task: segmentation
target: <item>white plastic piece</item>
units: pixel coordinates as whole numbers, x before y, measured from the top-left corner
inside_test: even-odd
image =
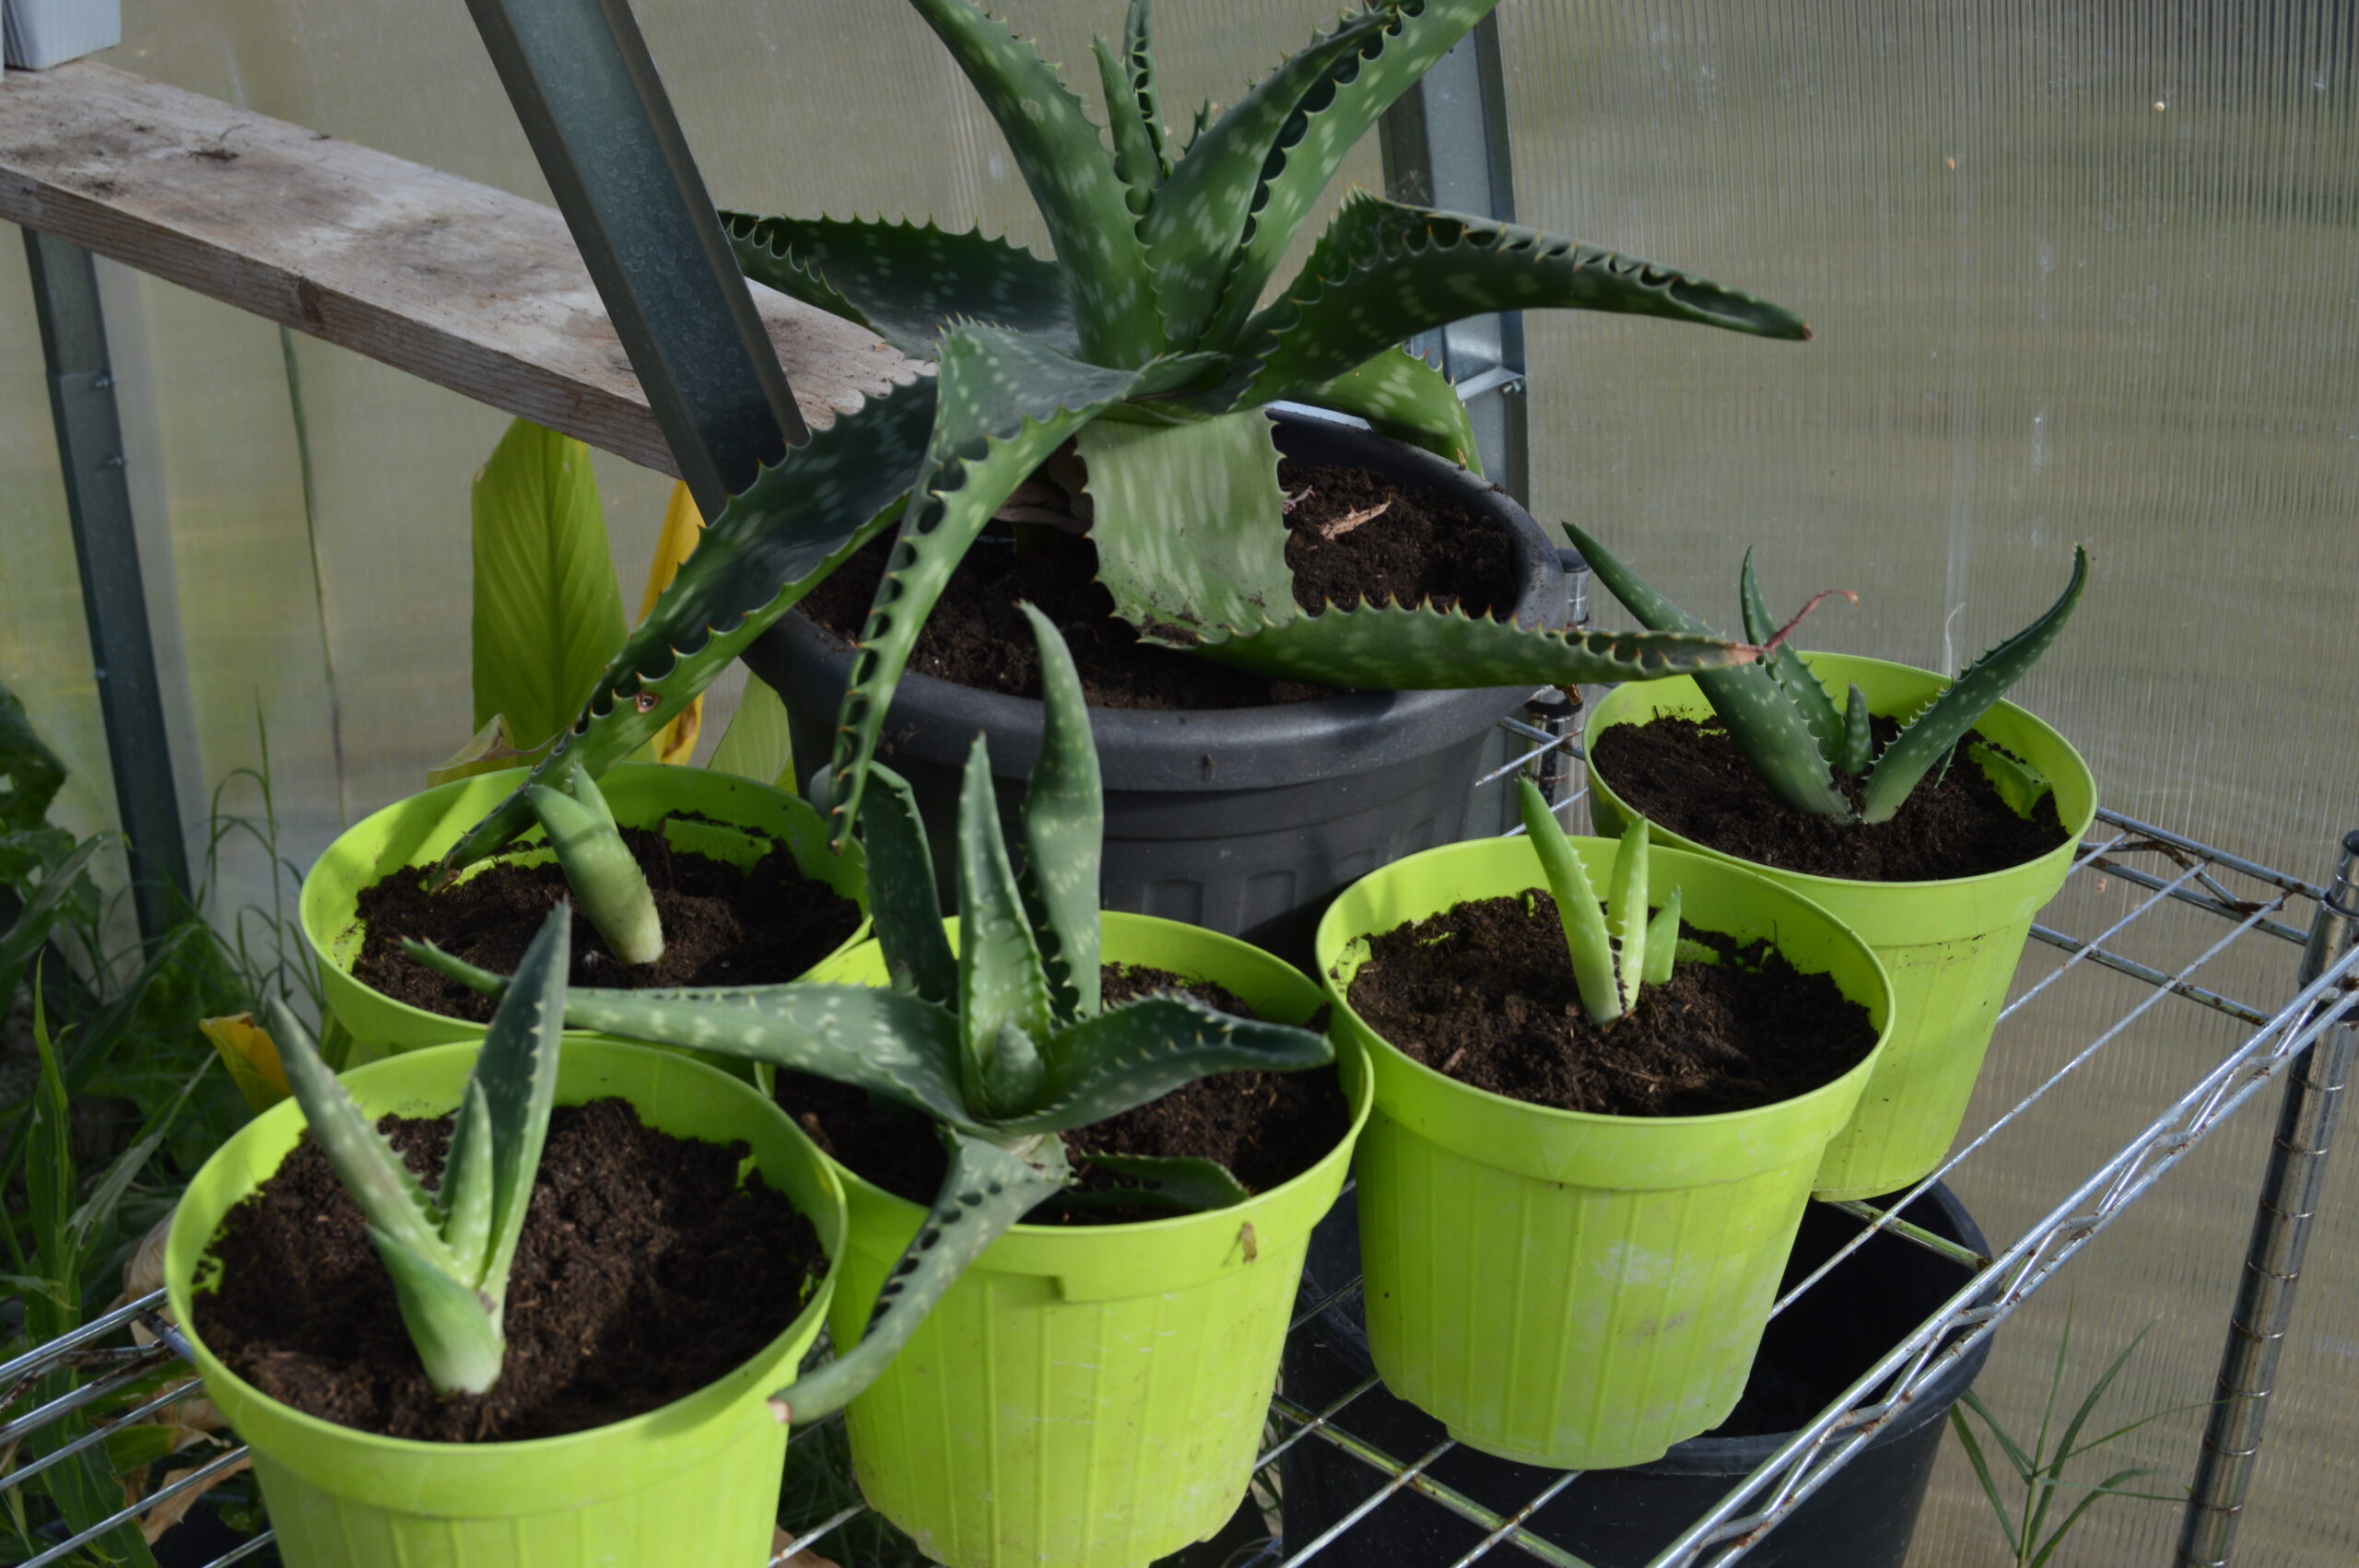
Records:
[[[121,0],[0,0],[0,48],[9,67],[43,69],[117,45],[121,41]]]

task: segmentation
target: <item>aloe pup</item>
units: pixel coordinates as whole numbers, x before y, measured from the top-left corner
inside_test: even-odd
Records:
[[[1681,895],[1675,888],[1660,911],[1649,919],[1649,829],[1644,818],[1634,818],[1621,839],[1613,872],[1609,902],[1602,907],[1579,857],[1572,852],[1544,797],[1528,777],[1519,777],[1520,815],[1559,914],[1583,1008],[1591,1022],[1602,1029],[1634,1010],[1643,985],[1666,983],[1680,952]]]
[[[1047,617],[1026,606],[1041,655],[1045,694],[1042,740],[1022,810],[1027,864],[1015,872],[1000,825],[982,738],[971,748],[958,816],[959,949],[954,954],[938,910],[931,848],[907,784],[880,766],[861,813],[873,912],[892,989],[825,984],[641,991],[575,990],[563,1002],[567,1024],[624,1037],[741,1056],[859,1087],[930,1117],[950,1151],[950,1169],[925,1223],[882,1292],[860,1344],[778,1395],[797,1421],[815,1421],[851,1400],[882,1371],[966,1266],[1013,1224],[1066,1187],[1074,1169],[1059,1134],[1115,1116],[1210,1074],[1247,1070],[1300,1071],[1332,1062],[1332,1046],[1309,1029],[1235,1018],[1184,998],[1155,995],[1109,1009],[1101,1005],[1097,900],[1104,803],[1086,704],[1071,654]],[[1186,1211],[1224,1207],[1249,1196],[1231,1173],[1211,1160],[1084,1157],[1133,1185],[1121,1199]],[[494,995],[514,985],[416,942],[414,957]]]
[[[1891,820],[1920,782],[2055,642],[2085,591],[2089,561],[2086,550],[2076,544],[2071,577],[2059,599],[2037,619],[1980,657],[1908,722],[1881,755],[1873,750],[1866,697],[1855,684],[1840,708],[1801,655],[1784,642],[1768,612],[1747,551],[1739,578],[1742,614],[1748,639],[1764,646],[1758,663],[1696,673],[1695,678],[1736,746],[1763,783],[1784,803],[1807,813],[1873,824]],[[1707,625],[1658,592],[1597,541],[1567,523],[1567,532],[1598,577],[1641,624],[1654,630],[1708,634]],[[2046,783],[2003,753],[1980,744],[1971,754],[2010,802],[2026,812]],[[1857,781],[1857,809],[1837,780]]]
[[[570,911],[559,903],[530,945],[489,1026],[454,1119],[448,1155],[440,1183],[429,1192],[329,1070],[310,1036],[280,998],[271,998],[272,1026],[290,1087],[315,1140],[369,1222],[369,1235],[393,1280],[400,1312],[429,1379],[440,1393],[484,1394],[498,1381],[506,1351],[502,1325],[507,1285],[554,1105],[559,1037],[566,1000]]]
[[[629,965],[652,965],[665,950],[659,917],[646,876],[625,841],[600,789],[585,771],[575,768],[567,778],[565,790],[528,782],[522,790],[540,824],[573,897],[617,959]]]
[[[1752,652],[1710,637],[1555,631],[1392,603],[1300,611],[1294,602],[1267,405],[1291,399],[1364,417],[1387,435],[1475,465],[1464,409],[1446,377],[1396,346],[1409,334],[1501,309],[1566,308],[1643,314],[1786,340],[1810,335],[1791,311],[1688,275],[1527,228],[1353,194],[1295,276],[1264,306],[1281,259],[1352,145],[1498,0],[1387,0],[1346,16],[1183,138],[1168,134],[1157,102],[1148,0],[1132,0],[1121,39],[1095,50],[1109,123],[1103,133],[1053,68],[970,0],[912,0],[998,123],[1046,224],[1053,260],[985,235],[900,221],[727,216],[728,233],[749,276],[865,326],[933,370],[838,419],[730,500],[647,620],[634,631],[545,766],[604,770],[640,743],[851,552],[893,524],[900,530],[862,637],[830,766],[838,837],[855,824],[885,714],[922,624],[967,549],[1015,488],[1070,440],[1085,466],[1098,575],[1143,637],[1281,677],[1357,687],[1450,688],[1634,680],[1743,663]],[[530,822],[522,798],[502,804],[452,852],[459,864],[490,854]]]

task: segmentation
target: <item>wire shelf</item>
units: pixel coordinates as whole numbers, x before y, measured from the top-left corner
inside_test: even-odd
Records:
[[[2116,998],[2099,980],[2107,974],[2137,981],[2106,1023],[2017,1101],[1969,1135],[1941,1167],[1884,1210],[1858,1202],[1835,1205],[1861,1222],[1860,1232],[1777,1300],[1781,1314],[1872,1237],[1887,1234],[1974,1268],[1968,1281],[1653,1559],[1648,1568],[1719,1568],[1736,1562],[1901,1412],[2213,1130],[2250,1101],[2333,1025],[2359,971],[2359,947],[2351,948],[2275,1006],[2238,997],[2277,974],[2292,978],[2322,907],[2345,916],[2319,885],[2120,814],[2103,811],[2051,912],[2068,910],[2072,930],[2036,923],[2032,936],[2060,957],[2025,986],[2001,1012],[1994,1053],[2026,1028],[2025,1014],[2063,989]],[[2175,1097],[2020,1236],[1988,1259],[1907,1220],[1908,1207],[2009,1129],[2052,1105],[2057,1089],[2123,1039],[2151,1028],[2165,1002],[2228,1019],[2236,1026]],[[1316,1410],[1280,1391],[1273,1400],[1257,1480],[1299,1444],[1324,1444],[1369,1470],[1375,1490],[1343,1517],[1309,1539],[1287,1539],[1282,1527],[1232,1561],[1245,1568],[1280,1568],[1320,1562],[1336,1540],[1407,1493],[1422,1497],[1485,1533],[1454,1564],[1527,1558],[1561,1568],[1595,1568],[1532,1523],[1540,1511],[1583,1483],[1578,1471],[1552,1476],[1508,1513],[1478,1501],[1432,1473],[1456,1445],[1446,1439],[1413,1455],[1389,1453],[1338,1420],[1380,1384],[1370,1375]],[[186,1352],[156,1292],[0,1367],[0,1455],[69,1410],[100,1405]],[[1501,725],[1523,749],[1480,779],[1485,790],[1529,769],[1553,788],[1559,813],[1572,813],[1585,798],[1566,707]],[[92,1529],[49,1546],[22,1568],[60,1562],[95,1537],[237,1467],[245,1450],[233,1447]],[[12,1418],[9,1412],[43,1375],[64,1365],[100,1374],[65,1396]],[[774,1568],[831,1537],[867,1510],[857,1502],[808,1525],[773,1555]],[[191,1380],[85,1433],[74,1452],[200,1390]],[[1292,1330],[1298,1334],[1358,1289],[1357,1280],[1297,1305]],[[0,1492],[36,1476],[65,1456],[57,1451],[0,1477]],[[227,1568],[269,1547],[264,1531],[207,1566]],[[145,1341],[122,1345],[136,1325]]]

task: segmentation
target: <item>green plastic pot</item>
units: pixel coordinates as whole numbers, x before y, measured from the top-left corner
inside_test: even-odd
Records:
[[[367,935],[356,910],[359,893],[398,869],[434,864],[527,776],[519,768],[462,779],[420,792],[374,813],[338,837],[305,876],[299,901],[300,922],[316,960],[328,1009],[352,1035],[363,1059],[455,1039],[480,1038],[485,1025],[448,1017],[393,1000],[356,979],[351,972]],[[601,788],[620,825],[649,828],[674,813],[693,813],[710,822],[665,824],[673,844],[746,867],[778,848],[792,855],[801,872],[860,905],[863,920],[830,959],[867,939],[864,866],[855,846],[840,857],[827,849],[827,829],[815,809],[792,794],[733,775],[687,766],[625,763],[601,778]],[[535,826],[503,859],[530,865],[551,858]]]
[[[1377,1102],[1356,1157],[1367,1338],[1377,1369],[1392,1392],[1440,1420],[1455,1440],[1500,1457],[1555,1469],[1602,1469],[1647,1462],[1725,1419],[1740,1398],[1822,1155],[1866,1085],[1877,1055],[1809,1094],[1753,1110],[1702,1117],[1623,1117],[1538,1106],[1465,1085],[1419,1063],[1382,1038],[1348,1004],[1348,985],[1367,959],[1369,938],[1473,900],[1546,889],[1529,839],[1515,837],[1440,847],[1392,864],[1348,888],[1320,921],[1317,954],[1341,1038],[1359,1042],[1370,1063]],[[1659,894],[1680,888],[1687,924],[1748,941],[1767,940],[1802,971],[1825,974],[1884,1030],[1890,1017],[1889,984],[1869,947],[1814,905],[1728,862],[1658,848],[1649,864]],[[1594,885],[1606,886],[1616,844],[1572,838]]]
[[[1860,1199],[1908,1187],[1932,1171],[1944,1159],[1961,1124],[2035,914],[2058,893],[2095,816],[2095,784],[2087,764],[2060,734],[2020,708],[2002,701],[1979,722],[1976,732],[2023,757],[2051,781],[2066,840],[2037,860],[1986,875],[1942,881],[1895,883],[1856,881],[1783,871],[1723,854],[1655,825],[1656,839],[1750,869],[1811,899],[1862,935],[1884,963],[1895,989],[1895,1018],[1890,1039],[1853,1120],[1831,1146],[1815,1185],[1821,1197]],[[1950,683],[1944,678],[1909,666],[1857,657],[1805,653],[1834,691],[1857,682],[1876,716],[1913,714]],[[1590,756],[1603,730],[1663,715],[1708,719],[1710,707],[1693,680],[1684,678],[1619,686],[1590,710],[1584,737]],[[1602,833],[1618,836],[1632,812],[1594,767],[1590,771],[1591,819]]]
[[[1337,1061],[1354,1111],[1350,1132],[1314,1168],[1232,1209],[1114,1227],[1015,1225],[963,1274],[887,1370],[846,1412],[854,1469],[867,1501],[945,1568],[1134,1568],[1211,1535],[1230,1520],[1248,1487],[1312,1228],[1336,1200],[1370,1101],[1363,1058],[1346,1046]],[[1106,959],[1218,982],[1269,1020],[1302,1023],[1320,1007],[1320,990],[1294,968],[1235,939],[1156,918],[1109,913],[1101,918]],[[925,1211],[839,1167],[851,1215],[842,1278],[829,1322],[839,1343],[855,1342],[886,1274],[916,1233]],[[883,983],[882,957],[873,943],[852,954],[837,977],[853,983]]]
[[[787,1433],[766,1406],[814,1342],[838,1277],[833,1267],[789,1328],[726,1377],[665,1407],[612,1425],[558,1437],[511,1443],[438,1444],[378,1436],[321,1420],[270,1398],[222,1365],[195,1331],[191,1302],[205,1251],[227,1212],[279,1166],[305,1126],[299,1105],[288,1100],[252,1120],[207,1161],[179,1204],[165,1248],[169,1298],[210,1398],[250,1447],[281,1558],[292,1568],[663,1568],[688,1563],[761,1568],[771,1544]],[[675,1135],[749,1145],[756,1167],[814,1223],[830,1258],[840,1259],[845,1202],[832,1168],[788,1117],[750,1085],[675,1053],[595,1040],[568,1040],[561,1054],[557,1099],[564,1105],[620,1094],[649,1125]],[[439,1115],[455,1108],[480,1043],[464,1042],[387,1059],[350,1072],[342,1080],[368,1112]]]

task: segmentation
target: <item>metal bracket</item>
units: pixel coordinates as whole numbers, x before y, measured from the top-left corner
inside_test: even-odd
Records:
[[[1389,110],[1379,126],[1379,141],[1387,192],[1394,200],[1513,222],[1516,213],[1497,17],[1488,15]],[[1439,365],[1465,401],[1487,475],[1520,500],[1528,498],[1529,469],[1522,313],[1512,311],[1473,318],[1412,338],[1410,348]]]
[[[627,0],[467,0],[485,43],[688,486],[708,519],[768,464],[809,436]]]
[[[25,238],[65,493],[121,825],[128,841],[132,896],[142,936],[152,942],[189,907],[188,865],[126,477],[125,462],[94,263],[89,252],[65,240],[28,229]]]

